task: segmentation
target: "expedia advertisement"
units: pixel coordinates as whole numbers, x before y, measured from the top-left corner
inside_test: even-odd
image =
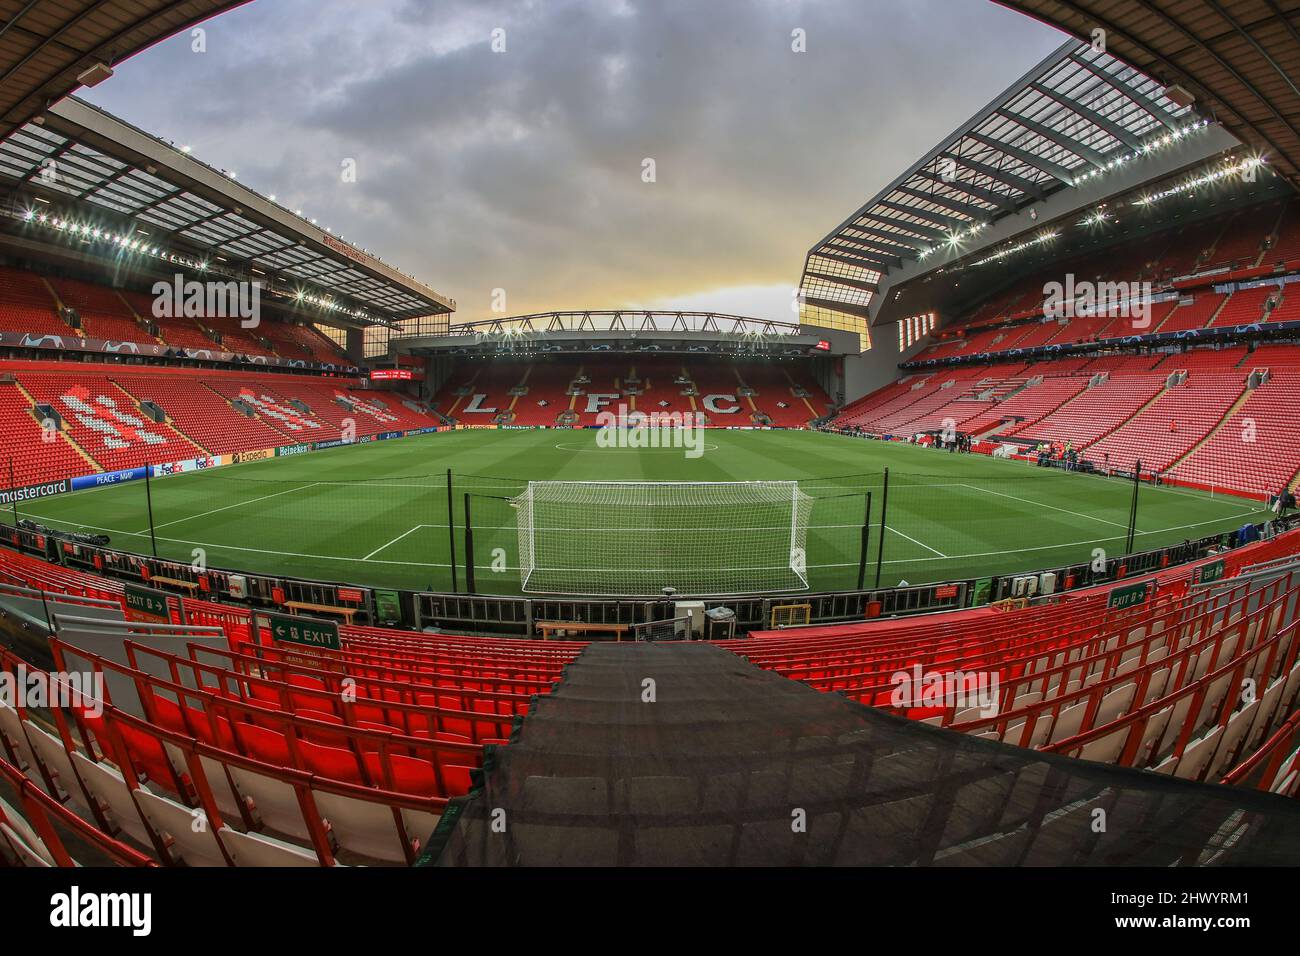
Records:
[[[55,481],[12,489],[0,490],[0,504],[8,505],[16,501],[31,501],[64,493],[70,490],[70,483],[66,478]]]
[[[231,458],[231,463],[235,464],[254,461],[264,460],[276,457],[278,453],[276,449],[258,449],[232,453]]]

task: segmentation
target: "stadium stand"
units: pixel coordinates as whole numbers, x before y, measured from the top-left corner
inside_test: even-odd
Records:
[[[206,319],[207,327],[188,317],[155,317],[153,298],[145,293],[69,278],[46,278],[26,270],[0,266],[0,330],[61,335],[75,335],[87,338],[197,349],[222,349],[248,355],[275,355],[325,364],[337,364],[347,359],[337,345],[313,327],[265,319],[255,328],[245,330],[239,319],[214,317]],[[59,305],[75,310],[81,320],[81,329],[75,329],[59,318]],[[156,337],[145,328],[145,322],[155,323],[158,333]],[[221,337],[220,344],[210,333]]]
[[[1208,327],[1251,325],[1266,320],[1264,308],[1274,289],[1270,288],[1255,288],[1235,292],[1231,295],[1211,321]]]
[[[343,649],[311,655],[275,647],[242,609],[186,600],[188,627],[100,623],[121,633],[124,656],[112,659],[63,639],[51,640],[52,659],[61,673],[74,669],[104,675],[108,698],[96,709],[74,691],[72,708],[50,710],[48,718],[0,702],[0,771],[19,788],[32,787],[77,816],[94,846],[118,862],[205,865],[249,864],[334,865],[344,862],[412,863],[450,797],[469,791],[471,770],[482,765],[484,747],[502,743],[536,695],[547,693],[582,646],[414,634],[369,627],[345,627]],[[0,576],[37,587],[59,614],[121,601],[121,585],[5,551],[0,554]],[[177,825],[198,811],[207,816],[210,832],[198,835]],[[230,648],[179,642],[177,638],[223,633]],[[33,667],[0,647],[0,668]],[[159,633],[169,635],[173,651],[151,646]],[[13,848],[14,824],[0,833]],[[22,844],[37,847],[26,830]]]
[[[1270,203],[1256,209],[1247,210],[1234,216],[1226,226],[1205,265],[1207,270],[1219,268],[1233,269],[1255,267],[1260,259],[1266,237],[1271,233],[1279,218],[1282,207],[1277,203]]]
[[[1162,323],[1153,329],[1163,333],[1205,328],[1215,318],[1222,307],[1226,304],[1227,296],[1217,293],[1199,292],[1191,302],[1181,301]]]
[[[1225,227],[1219,219],[1212,219],[1187,226],[1168,239],[1169,244],[1162,254],[1154,271],[1159,278],[1169,279],[1194,273],[1200,267]]]
[[[218,346],[195,319],[183,317],[154,317],[153,299],[140,293],[124,291],[121,295],[136,316],[148,319],[156,323],[159,336],[166,345],[179,348],[204,349],[214,349]]]
[[[17,382],[0,383],[0,453],[5,459],[3,478],[15,487],[22,487],[69,475],[95,472],[95,466],[73,446],[61,431],[44,429],[35,417],[32,399]]]
[[[272,343],[275,354],[289,358],[299,358],[324,364],[336,364],[347,359],[337,345],[311,326],[277,322],[265,322],[257,331]]]
[[[164,422],[155,422],[145,417],[132,397],[103,375],[29,371],[22,374],[22,382],[37,404],[47,404],[58,414],[66,427],[68,439],[93,459],[103,470],[120,470],[152,462],[179,460],[194,457],[198,449]]]
[[[331,429],[311,414],[277,393],[271,382],[264,380],[244,380],[232,378],[213,381],[206,386],[231,403],[233,408],[238,404],[253,411],[259,419],[282,434],[297,440],[320,440],[339,437],[337,429]]]
[[[1132,418],[1153,400],[1164,388],[1165,380],[1163,376],[1111,375],[1103,381],[1086,389],[1051,413],[1032,425],[1024,425],[1009,434],[1072,444],[1076,448],[1083,448]]]
[[[1133,462],[1141,460],[1145,470],[1162,472],[1205,438],[1246,393],[1246,376],[1241,373],[1221,373],[1196,371],[1182,384],[1167,388],[1153,401],[1121,426],[1087,448],[1086,457],[1095,463],[1105,460],[1127,467]]]
[[[1294,269],[1300,262],[1300,200],[1291,200],[1282,216],[1275,234],[1262,259],[1262,263],[1282,264]]]
[[[1093,760],[1143,767],[1191,780],[1217,780],[1232,774],[1300,708],[1300,562],[1300,532],[1293,531],[1230,556],[1231,572],[1251,572],[1207,586],[1195,586],[1192,570],[1184,568],[1157,576],[1153,599],[1135,609],[1117,611],[1108,605],[1107,589],[1080,593],[1063,605],[1052,603],[1006,611],[988,609],[919,619],[758,634],[742,645],[723,644],[758,665],[817,688],[968,733]],[[897,677],[914,671],[950,681],[962,674],[991,674],[992,698],[980,705],[954,694],[908,697]],[[1258,698],[1242,698],[1231,691],[1249,677],[1262,689]],[[1296,793],[1293,779],[1285,792]]]
[[[1222,424],[1175,466],[1173,473],[1176,478],[1194,487],[1231,492],[1251,496],[1273,493],[1294,482],[1298,468],[1296,451],[1300,444],[1300,424],[1294,411],[1300,402],[1300,367],[1278,367],[1268,381],[1247,392],[1244,402],[1234,407]]]
[[[153,401],[164,409],[179,431],[210,454],[223,454],[244,450],[274,447],[289,441],[287,434],[276,429],[258,417],[250,417],[235,411],[227,398],[192,378],[134,374],[116,376],[117,383],[135,399]]]
[[[432,399],[433,408],[466,424],[490,424],[497,420],[523,425],[597,425],[601,413],[617,413],[621,405],[640,413],[704,413],[710,424],[770,424],[782,427],[802,427],[830,412],[831,403],[819,384],[794,377],[797,366],[748,363],[729,366],[640,358],[576,362],[561,360],[528,363],[509,360],[467,366],[454,372]],[[705,398],[714,395],[715,410],[706,409]],[[682,394],[693,387],[696,395]]]
[[[62,304],[76,310],[82,322],[82,333],[85,337],[117,341],[156,344],[157,340],[140,327],[130,309],[115,289],[70,279],[51,280],[51,287]]]
[[[56,310],[56,301],[45,281],[32,273],[7,267],[0,267],[0,329],[22,333],[62,335],[72,335],[76,332],[60,318]]]
[[[1300,295],[1295,284],[1271,276],[1267,285],[1246,288],[1214,284],[1300,266],[1300,201],[1272,200],[1223,216],[1156,233],[1134,248],[1122,245],[1041,270],[993,296],[941,331],[905,365],[899,378],[835,411],[830,427],[888,435],[938,430],[946,423],[979,435],[1072,446],[1097,467],[1139,457],[1173,481],[1263,499],[1300,481],[1300,446],[1287,409],[1295,402],[1290,370],[1297,364],[1294,335],[1278,341],[1243,341],[1234,337],[1184,338],[1157,342],[1147,354],[1113,351],[1117,337],[1230,329],[1263,324],[1264,328],[1300,319]],[[1103,282],[1145,276],[1166,299],[1152,304],[1149,326],[1135,326],[1128,317],[1103,315],[1044,320],[1042,290],[1064,272]],[[1013,368],[1000,353],[1010,350],[1086,344],[1107,339],[1104,353],[1046,357]],[[926,363],[983,354],[981,362],[933,367]],[[1168,297],[1175,281],[1178,298]]]
[[[1087,378],[1080,376],[1054,376],[1044,378],[1036,384],[1031,384],[989,409],[981,418],[991,421],[995,419],[1000,423],[1008,423],[1014,427],[1029,427],[1077,396],[1087,387]]]
[[[1294,559],[1271,583],[1232,582],[1187,607],[1172,599],[1133,614],[1104,614],[1104,598],[1009,612],[970,613],[756,636],[754,640],[675,648],[592,646],[567,669],[564,682],[530,715],[484,777],[483,789],[466,798],[436,862],[447,867],[575,863],[660,865],[814,864],[941,865],[1128,862],[1189,862],[1194,854],[1161,836],[1203,825],[1207,800],[1229,795],[1225,787],[1186,788],[1184,781],[1230,779],[1271,793],[1233,793],[1234,822],[1267,805],[1289,814],[1294,807],[1272,796],[1295,794],[1294,720],[1289,718],[1300,684],[1294,597],[1300,584]],[[906,707],[894,700],[898,677],[926,668],[938,678],[973,672],[1008,675],[991,696],[1003,709],[988,718],[953,705]],[[690,690],[630,722],[618,710],[643,673],[690,682]],[[1113,841],[1083,823],[1099,805],[1137,815],[1145,839]],[[856,700],[966,732],[964,737],[933,732],[855,705]],[[1264,695],[1240,706],[1231,682],[1247,673],[1259,678]],[[790,804],[810,809],[811,840],[790,839]],[[487,829],[499,807],[516,823],[506,840],[487,839]],[[667,748],[662,741],[684,724],[693,727],[690,748]],[[1251,560],[1298,547],[1296,536],[1252,551]],[[761,679],[724,654],[730,651],[772,673]],[[781,675],[833,693],[799,693]],[[1041,736],[1040,753],[1007,743]],[[1156,772],[1139,774],[1126,769],[1156,761]],[[1151,813],[1168,814],[1166,826],[1153,825]],[[1184,580],[1165,583],[1186,598]],[[1150,703],[1124,712],[1139,696]]]

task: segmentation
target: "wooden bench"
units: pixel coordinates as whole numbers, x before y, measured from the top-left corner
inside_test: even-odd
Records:
[[[158,583],[188,589],[192,594],[198,590],[199,586],[197,582],[190,581],[155,575],[150,578],[149,583]]]
[[[629,625],[618,623],[600,623],[549,621],[537,621],[534,625],[537,630],[541,631],[543,640],[560,639],[566,638],[557,638],[555,632],[562,631],[573,631],[581,634],[602,633],[611,633],[615,635],[616,640],[621,642],[625,633],[629,630]]]
[[[354,608],[349,608],[295,601],[289,601],[284,604],[294,615],[300,612],[315,612],[321,614],[342,616],[349,625],[353,623],[353,618],[358,609]]]

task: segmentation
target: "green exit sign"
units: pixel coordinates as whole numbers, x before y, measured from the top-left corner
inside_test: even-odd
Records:
[[[1224,578],[1226,568],[1224,559],[1219,559],[1206,564],[1197,569],[1197,574],[1196,579],[1198,584],[1207,584]]]
[[[141,618],[162,621],[170,621],[167,593],[149,588],[127,583],[124,588],[124,607],[128,615],[135,619]]]
[[[266,613],[273,640],[333,650],[341,650],[341,645],[337,623],[331,621],[295,616]]]
[[[1125,609],[1146,603],[1150,596],[1151,590],[1150,582],[1114,588],[1109,594],[1108,601],[1108,609]]]

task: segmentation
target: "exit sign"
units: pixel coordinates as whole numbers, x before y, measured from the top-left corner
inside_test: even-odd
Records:
[[[1149,582],[1115,588],[1111,591],[1108,598],[1108,608],[1121,610],[1137,606],[1147,602],[1151,592],[1151,586]]]
[[[124,588],[123,607],[128,620],[147,622],[160,621],[169,622],[168,593],[128,583]]]
[[[342,649],[336,622],[296,616],[267,613],[266,615],[273,639],[278,641],[334,650]]]
[[[1226,565],[1224,559],[1219,559],[1201,566],[1196,570],[1195,577],[1196,583],[1201,584],[1207,584],[1221,579],[1225,576]]]

